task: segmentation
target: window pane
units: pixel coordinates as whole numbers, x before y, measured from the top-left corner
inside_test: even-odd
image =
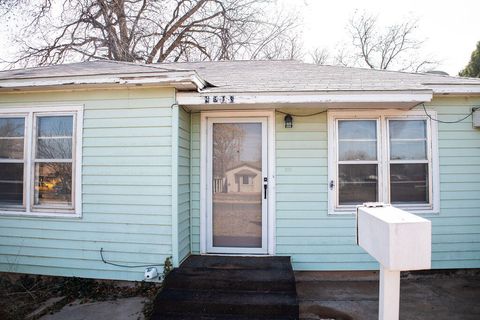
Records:
[[[72,163],[35,163],[35,195],[34,204],[37,205],[68,206],[72,205]]]
[[[404,203],[429,203],[428,180],[428,164],[391,164],[390,167],[391,191],[391,203],[395,203],[399,204]]]
[[[339,132],[338,136],[339,160],[342,161],[369,160],[377,160],[377,144],[376,140],[377,136],[376,129],[376,120],[343,120],[339,122]]]
[[[24,118],[0,118],[0,137],[23,137],[24,135]]]
[[[390,141],[390,160],[427,160],[426,145],[426,140],[420,141],[415,141],[409,140],[411,141]]]
[[[376,140],[377,136],[376,129],[376,120],[340,120],[338,125],[339,129],[339,139],[351,139],[358,140],[365,139]]]
[[[339,141],[339,161],[366,160],[377,160],[377,146],[376,141]]]
[[[393,139],[426,139],[426,120],[389,120],[390,138]]]
[[[24,118],[0,118],[0,159],[23,159],[24,149]]]
[[[373,202],[378,201],[377,174],[377,165],[373,164],[362,165],[352,164],[341,164],[339,167],[339,205],[352,205],[361,204],[365,202]]]
[[[72,136],[73,128],[73,116],[43,116],[37,118],[37,136],[39,137]]]
[[[21,206],[23,203],[23,177],[24,165],[20,163],[0,163],[0,206]]]
[[[37,140],[37,152],[36,159],[72,159],[72,138],[42,138]]]
[[[11,138],[7,139],[3,138],[0,138],[0,159],[23,159],[24,149],[24,139],[22,138]]]
[[[423,160],[427,159],[426,123],[425,120],[389,120],[390,138],[390,160]]]

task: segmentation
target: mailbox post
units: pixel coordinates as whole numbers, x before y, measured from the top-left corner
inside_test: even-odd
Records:
[[[399,320],[400,287],[400,271],[430,269],[431,265],[431,222],[425,219],[389,205],[378,203],[366,203],[362,206],[357,207],[357,244],[366,251],[380,263],[379,320]]]

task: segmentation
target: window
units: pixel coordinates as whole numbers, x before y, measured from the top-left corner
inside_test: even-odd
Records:
[[[6,214],[59,215],[74,216],[80,214],[80,175],[79,164],[80,154],[81,124],[81,113],[79,108],[69,108],[65,111],[54,111],[50,108],[44,108],[49,111],[34,109],[23,109],[18,113],[11,113],[5,110],[0,110],[0,212]]]
[[[24,200],[23,196],[24,192],[24,184],[25,156],[24,152],[25,146],[25,117],[0,117],[0,206],[8,208],[23,208]]]
[[[436,124],[426,117],[424,113],[413,111],[357,111],[353,112],[343,111],[329,112],[329,212],[334,213],[353,213],[356,205],[366,202],[381,202],[390,203],[398,207],[413,211],[434,212],[438,211],[438,163],[436,147]]]

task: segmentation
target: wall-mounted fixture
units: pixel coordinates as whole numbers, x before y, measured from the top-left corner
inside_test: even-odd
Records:
[[[159,275],[156,267],[147,267],[145,270],[144,275],[144,279],[147,280],[153,280],[159,277]]]
[[[479,128],[480,130],[480,107],[477,107],[472,109],[473,125],[474,128]]]
[[[293,117],[289,114],[287,114],[284,118],[285,128],[292,128],[293,126]]]

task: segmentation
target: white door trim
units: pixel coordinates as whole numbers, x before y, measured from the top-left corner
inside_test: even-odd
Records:
[[[275,111],[207,111],[201,113],[200,135],[200,254],[208,254],[207,242],[208,230],[208,219],[207,215],[208,205],[208,157],[207,153],[208,141],[208,137],[207,126],[209,118],[232,118],[267,117],[267,137],[268,179],[267,230],[267,254],[272,255],[275,253],[275,202],[276,189],[275,182],[275,125]]]

